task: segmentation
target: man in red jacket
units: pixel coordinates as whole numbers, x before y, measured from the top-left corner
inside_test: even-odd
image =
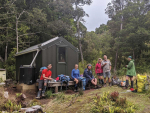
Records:
[[[45,93],[47,84],[49,80],[52,80],[51,76],[52,74],[53,73],[49,70],[53,67],[52,66],[50,63],[47,67],[47,69],[44,69],[42,72],[39,83],[39,90],[36,98],[39,99],[41,94],[42,91],[42,97],[43,96],[45,96],[44,93]],[[44,83],[44,89],[43,86],[43,85]],[[43,88],[43,90],[43,92],[42,89]]]

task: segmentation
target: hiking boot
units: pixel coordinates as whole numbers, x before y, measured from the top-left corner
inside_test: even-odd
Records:
[[[42,93],[42,97],[45,97],[45,95],[46,94]]]
[[[74,91],[75,92],[77,92],[76,88]]]
[[[97,85],[97,88],[101,88],[103,86]]]
[[[129,89],[132,91],[134,91],[134,89],[132,88]]]
[[[36,97],[36,99],[40,99],[40,97]]]

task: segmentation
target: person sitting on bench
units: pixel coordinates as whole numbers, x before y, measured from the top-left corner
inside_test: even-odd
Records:
[[[86,79],[86,83],[87,85],[90,81],[95,87],[96,88],[98,88],[97,83],[97,79],[93,77],[95,76],[92,75],[91,67],[92,69],[92,65],[90,64],[88,64],[86,69],[84,71],[83,77],[87,78]]]
[[[49,80],[52,80],[51,76],[52,74],[53,73],[49,70],[52,68],[52,64],[49,64],[47,67],[47,69],[44,69],[42,72],[39,82],[39,90],[36,98],[39,99],[40,99],[41,91],[42,93],[42,96],[46,96],[44,95],[45,93],[47,84]],[[43,84],[44,84],[44,88],[43,88]],[[43,89],[43,91],[42,91],[42,87]]]
[[[82,81],[78,79],[80,77],[80,73],[78,68],[78,64],[75,64],[75,69],[72,70],[71,76],[73,79],[75,83],[75,91],[79,90],[78,89],[78,87],[81,88],[82,86]]]

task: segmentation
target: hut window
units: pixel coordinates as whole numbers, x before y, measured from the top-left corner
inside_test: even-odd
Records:
[[[59,47],[59,57],[58,55],[59,59],[58,58],[59,62],[66,62],[66,53],[65,49],[66,51],[65,47]]]

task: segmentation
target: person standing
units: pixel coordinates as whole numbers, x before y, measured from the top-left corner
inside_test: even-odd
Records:
[[[75,69],[72,70],[71,76],[73,79],[75,83],[75,89],[77,92],[79,86],[81,89],[82,86],[82,82],[83,81],[79,80],[80,74],[78,67],[78,64],[75,64]]]
[[[52,80],[51,76],[52,74],[53,73],[49,70],[52,68],[52,64],[49,64],[47,67],[47,69],[44,69],[42,72],[39,83],[39,90],[36,98],[39,99],[40,99],[41,92],[42,92],[42,96],[46,96],[44,95],[46,90],[47,84],[49,80]],[[44,83],[44,88],[43,86]],[[43,92],[42,90],[43,87]]]
[[[109,86],[111,86],[111,79],[110,78],[111,74],[110,70],[111,72],[111,64],[110,60],[108,60],[106,55],[104,55],[104,59],[101,64],[101,65],[103,69],[104,83],[104,88],[106,85],[106,77],[107,77],[109,82]]]
[[[128,59],[129,62],[127,66],[126,64],[127,71],[126,76],[126,88],[128,88],[129,84],[129,77],[131,82],[131,86],[130,90],[133,91],[134,91],[133,86],[133,76],[136,76],[136,72],[134,62],[134,60],[132,60],[132,56],[129,56]]]
[[[104,84],[103,79],[103,70],[101,65],[102,61],[102,60],[103,59],[99,58],[97,63],[95,67],[95,72],[97,75],[99,79],[99,84],[103,84],[102,85]]]

